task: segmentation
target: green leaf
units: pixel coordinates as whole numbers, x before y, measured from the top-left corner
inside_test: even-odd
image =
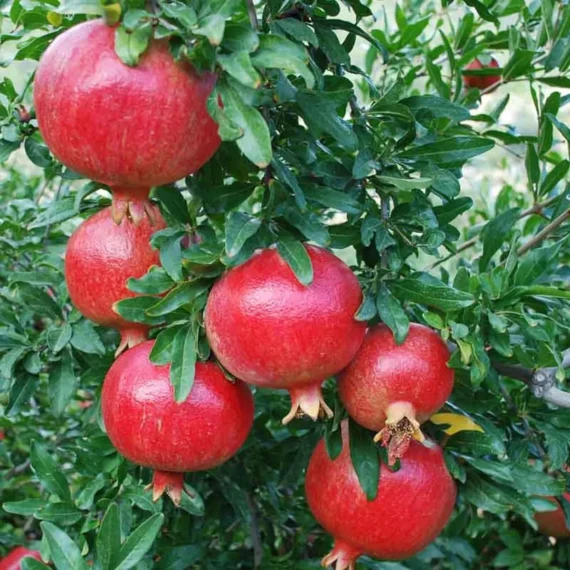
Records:
[[[115,561],[118,557],[121,546],[121,531],[119,514],[119,510],[116,503],[111,503],[106,512],[97,535],[96,544],[99,564],[101,565],[101,570],[113,570],[116,566]]]
[[[192,29],[197,23],[197,16],[195,10],[191,7],[181,2],[174,0],[160,2],[160,6],[165,14],[165,15],[178,21],[185,29]]]
[[[362,489],[366,495],[368,501],[373,501],[377,496],[379,486],[380,474],[380,460],[377,447],[370,432],[349,419],[349,433],[350,455],[352,463]]]
[[[47,168],[52,165],[53,161],[48,148],[31,137],[27,137],[24,144],[25,152],[32,163],[42,168]]]
[[[21,560],[21,570],[49,570],[49,566],[33,558],[28,557]]]
[[[484,153],[490,150],[494,147],[494,143],[486,138],[460,135],[455,137],[411,147],[397,155],[401,158],[406,158],[418,160],[429,160],[440,166],[453,166],[461,164],[469,159]]]
[[[30,397],[34,394],[37,384],[37,377],[30,374],[25,374],[17,376],[10,390],[9,399],[9,403],[6,409],[6,416],[10,417],[15,415],[23,404],[28,401]]]
[[[164,514],[155,514],[139,525],[127,539],[121,548],[113,570],[128,570],[136,565],[143,557],[153,544],[159,532],[164,521]]]
[[[330,243],[330,238],[326,226],[322,224],[319,218],[311,214],[303,214],[297,209],[287,207],[283,212],[283,215],[287,222],[296,228],[309,240],[314,241],[319,244],[325,246]]]
[[[140,58],[147,49],[152,35],[152,28],[149,23],[130,31],[123,26],[117,27],[115,31],[115,51],[122,62],[129,66],[133,67],[137,65]]]
[[[368,321],[372,319],[376,316],[377,312],[376,307],[376,301],[375,297],[370,289],[365,291],[362,303],[361,304],[355,315],[355,320],[363,322],[364,321]]]
[[[33,470],[43,486],[51,493],[58,496],[63,501],[70,501],[71,499],[69,487],[67,482],[59,467],[43,445],[37,442],[32,445],[30,458]]]
[[[207,37],[211,45],[218,46],[224,37],[226,22],[236,11],[239,11],[239,0],[211,0],[201,4],[201,8],[198,14],[198,27],[193,30],[194,34],[202,35]]]
[[[53,298],[44,290],[26,283],[17,283],[18,298],[21,304],[35,312],[39,315],[55,319],[61,318],[61,309]]]
[[[570,145],[570,128],[565,124],[559,120],[551,113],[546,113],[545,117],[546,116],[558,130]]]
[[[194,516],[204,516],[205,510],[205,506],[204,501],[200,494],[193,488],[188,485],[185,485],[185,492],[183,492],[181,497],[180,508],[185,511]]]
[[[152,266],[147,273],[138,279],[134,278],[130,278],[127,282],[128,288],[133,292],[145,295],[159,295],[167,291],[173,287],[175,283],[161,267],[156,266]]]
[[[528,252],[519,263],[514,278],[514,286],[530,285],[533,283],[547,271],[550,266],[555,265],[560,251],[561,247],[567,238],[565,238],[551,245],[534,249]]]
[[[516,49],[503,69],[503,79],[507,81],[528,73],[532,68],[532,62],[535,55],[535,52],[531,50],[520,49]]]
[[[402,344],[406,339],[409,329],[410,322],[408,317],[401,304],[391,293],[383,282],[379,288],[376,303],[378,314],[383,322],[390,328],[398,345]]]
[[[534,144],[528,143],[527,146],[527,150],[525,160],[525,165],[528,178],[530,185],[536,185],[540,178],[540,169],[538,155]]]
[[[526,494],[544,496],[558,496],[563,494],[565,490],[565,485],[564,481],[555,479],[547,474],[537,470],[528,465],[514,464],[511,469],[515,488]]]
[[[153,318],[145,314],[147,310],[157,305],[157,297],[147,296],[139,296],[137,297],[125,299],[114,304],[113,309],[114,311],[128,321],[149,324],[157,324],[161,322],[161,318]]]
[[[51,349],[54,354],[56,354],[62,350],[70,341],[72,337],[73,330],[70,324],[66,322],[62,327],[51,328],[47,337],[48,345]]]
[[[4,163],[9,158],[12,153],[20,147],[20,141],[9,141],[0,139],[0,163]]]
[[[39,520],[44,520],[52,522],[61,526],[69,526],[75,524],[83,518],[84,514],[71,503],[58,502],[56,503],[49,503],[38,510],[35,514],[35,518]]]
[[[163,298],[157,303],[145,310],[146,314],[151,317],[158,317],[166,315],[192,302],[200,295],[207,291],[208,287],[206,283],[199,281],[186,281],[175,287]]]
[[[154,196],[159,199],[170,215],[183,224],[190,224],[191,220],[188,211],[188,206],[185,199],[177,188],[169,186],[163,186],[155,189]]]
[[[35,514],[38,510],[46,504],[46,501],[42,499],[25,499],[25,500],[14,502],[5,502],[2,506],[3,510],[9,513],[24,516],[31,516]]]
[[[363,207],[360,202],[345,192],[341,192],[327,187],[314,184],[304,184],[304,192],[307,198],[326,207],[333,208],[349,214],[361,214]]]
[[[455,289],[442,283],[439,285],[428,284],[418,279],[407,278],[396,281],[389,282],[389,288],[397,297],[414,302],[439,309],[445,312],[456,311],[471,306],[475,300],[471,294]]]
[[[299,185],[297,178],[287,166],[281,162],[278,157],[274,157],[271,163],[272,168],[273,168],[278,179],[291,188],[293,191],[296,203],[301,210],[306,210],[306,200],[304,191]]]
[[[275,21],[275,26],[289,36],[292,40],[300,42],[306,42],[310,44],[314,47],[318,47],[318,38],[310,27],[305,23],[293,18],[283,18]]]
[[[313,269],[310,257],[306,249],[302,243],[289,236],[282,236],[277,244],[277,249],[282,258],[284,259],[292,270],[299,281],[302,285],[307,286],[311,284],[313,279]]]
[[[358,146],[358,140],[350,124],[339,117],[337,110],[339,103],[339,96],[334,92],[321,92],[305,91],[299,90],[297,94],[297,102],[302,116],[311,131],[318,137],[325,133],[329,134],[342,146],[350,151],[356,150]]]
[[[429,187],[432,183],[432,178],[400,178],[392,176],[380,175],[376,179],[383,184],[396,187],[400,190],[408,191],[416,189],[424,189]]]
[[[105,353],[105,347],[102,342],[92,323],[86,320],[83,320],[73,325],[73,335],[71,339],[71,345],[76,349],[84,353],[102,355]]]
[[[252,64],[259,68],[269,68],[280,69],[286,72],[299,75],[304,79],[307,88],[311,89],[314,84],[314,76],[307,66],[309,59],[308,55],[304,47],[300,44],[291,41],[285,38],[275,35],[259,34],[259,46],[252,56]]]
[[[68,15],[83,14],[103,16],[104,12],[104,8],[100,0],[62,0],[58,7],[51,9],[60,14]]]
[[[243,133],[241,137],[236,140],[236,143],[245,156],[260,168],[266,168],[271,161],[272,155],[270,132],[266,122],[258,110],[246,104],[238,92],[232,87],[227,84],[222,84],[218,87],[224,106],[224,110],[230,120],[240,128]]]
[[[520,218],[520,208],[512,208],[497,216],[487,223],[482,232],[483,242],[483,253],[479,261],[479,269],[482,273],[487,269],[489,262],[493,256],[499,249],[507,237],[512,228]]]
[[[58,570],[89,570],[89,567],[81,556],[81,552],[77,546],[66,533],[50,522],[42,522],[40,525],[45,539],[50,549],[50,555],[53,562]]]
[[[161,331],[157,336],[149,357],[149,358],[154,364],[163,365],[170,363],[172,358],[172,348],[174,339],[181,327],[172,326]]]
[[[427,112],[434,118],[447,118],[454,121],[459,122],[470,119],[471,115],[465,107],[452,102],[445,98],[431,95],[424,95],[409,97],[400,101],[400,103],[415,111],[416,117],[420,112],[424,113]]]
[[[250,56],[246,51],[232,53],[228,55],[218,54],[217,60],[222,68],[239,82],[249,87],[256,89],[261,85],[261,78],[259,74],[255,69],[252,64]]]
[[[570,168],[570,162],[567,160],[562,160],[551,170],[540,184],[539,193],[542,196],[548,195],[556,186],[558,183],[564,179]]]
[[[226,25],[225,33],[223,38],[222,47],[232,52],[244,51],[250,53],[256,50],[259,45],[259,39],[249,23],[241,22],[240,23],[228,21]]]
[[[247,240],[254,235],[255,235],[261,226],[261,219],[253,217],[243,212],[238,212],[234,211],[228,215],[226,223],[226,252],[229,257],[235,257],[241,250]]]
[[[197,355],[197,340],[195,332],[191,326],[180,328],[173,340],[172,351],[172,361],[170,369],[170,381],[174,388],[175,397],[176,403],[184,402],[189,396],[193,386],[195,377],[195,370]]]
[[[48,394],[52,413],[56,416],[60,416],[65,410],[77,388],[77,379],[74,372],[73,365],[73,361],[69,352],[65,352],[60,361],[52,365],[49,375],[48,388]]]

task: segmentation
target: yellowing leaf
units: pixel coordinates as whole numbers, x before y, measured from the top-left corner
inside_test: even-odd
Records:
[[[451,413],[439,413],[430,418],[432,422],[438,425],[448,425],[449,427],[445,428],[444,431],[447,435],[453,435],[462,431],[472,431],[485,432],[482,428],[472,420],[464,415]]]
[[[52,11],[49,11],[47,15],[47,19],[50,24],[55,27],[59,27],[61,25],[62,21],[62,15]]]

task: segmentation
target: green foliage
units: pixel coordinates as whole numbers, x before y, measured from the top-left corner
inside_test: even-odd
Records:
[[[71,305],[65,286],[62,256],[69,236],[82,218],[111,203],[101,185],[82,180],[52,157],[38,133],[30,96],[36,62],[55,36],[86,18],[100,16],[117,25],[115,49],[124,64],[136,66],[153,37],[170,39],[171,53],[201,69],[216,70],[220,77],[208,105],[224,142],[216,155],[197,174],[152,192],[170,226],[152,237],[162,264],[127,285],[141,296],[119,302],[115,308],[124,318],[153,326],[155,364],[171,363],[171,379],[179,402],[192,391],[194,363],[210,356],[203,328],[203,311],[210,287],[225,269],[246,261],[258,248],[274,246],[304,287],[310,284],[314,274],[303,241],[330,247],[349,263],[362,283],[364,297],[357,319],[387,324],[402,343],[411,321],[427,324],[457,346],[450,363],[456,370],[456,388],[445,410],[473,419],[484,431],[443,435],[442,427],[427,423],[426,433],[446,445],[446,461],[460,488],[455,515],[441,537],[411,561],[391,564],[362,558],[359,567],[381,569],[568,568],[570,548],[561,541],[555,546],[535,532],[534,511],[553,508],[542,496],[560,496],[566,491],[570,411],[548,405],[519,380],[499,374],[497,364],[519,364],[531,370],[553,366],[564,381],[563,353],[569,344],[568,199],[570,134],[568,116],[570,6],[555,2],[403,1],[385,7],[358,1],[318,0],[312,4],[264,0],[255,6],[232,0],[99,2],[95,0],[0,0],[0,196],[0,427],[6,438],[0,441],[0,555],[27,539],[59,570],[98,569],[316,569],[330,545],[308,511],[303,494],[303,472],[317,440],[324,434],[330,456],[340,453],[340,403],[334,420],[318,425],[298,419],[285,429],[279,422],[289,404],[283,394],[256,390],[256,424],[242,452],[217,470],[185,476],[191,490],[178,509],[166,501],[151,502],[149,470],[129,464],[115,452],[104,432],[99,407],[102,380],[112,362],[119,335],[85,321]],[[363,489],[372,499],[379,483],[378,452],[368,432],[351,423],[351,457]],[[462,88],[462,70],[472,59],[499,58],[500,91],[492,95]],[[523,104],[534,124],[525,129],[509,116]],[[334,382],[329,382],[324,395],[334,401]],[[40,562],[29,561],[27,569],[45,568]]]

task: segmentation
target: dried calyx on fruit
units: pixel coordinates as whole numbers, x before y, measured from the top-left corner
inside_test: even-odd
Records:
[[[327,250],[314,246],[305,246],[313,266],[313,281],[306,287],[298,281],[290,267],[273,248],[260,251],[245,263],[228,271],[215,285],[209,297],[205,312],[205,327],[213,351],[224,367],[234,375],[248,383],[265,388],[287,389],[291,396],[292,408],[282,422],[286,423],[305,413],[314,420],[323,415],[332,416],[332,412],[323,399],[321,389],[322,382],[348,364],[358,350],[365,333],[366,325],[355,320],[354,316],[362,300],[362,294],[358,281],[347,265]]]
[[[350,458],[347,421],[342,425],[343,449],[335,461],[329,458],[323,439],[317,446],[311,458],[306,475],[306,495],[309,506],[316,519],[334,538],[334,547],[331,553],[323,559],[323,566],[335,566],[336,570],[354,569],[357,558],[365,554],[385,560],[402,560],[417,554],[438,536],[451,516],[456,498],[456,487],[446,467],[441,449],[432,442],[412,442],[406,455],[401,461],[400,469],[394,472],[382,463],[377,495],[374,500],[369,501],[360,486]]]
[[[215,363],[200,363],[196,365],[194,385],[188,398],[182,402],[174,402],[174,391],[169,378],[170,365],[154,365],[149,358],[155,341],[147,341],[121,355],[111,367],[104,381],[101,404],[104,423],[109,438],[120,453],[133,462],[154,470],[153,497],[155,501],[165,492],[179,505],[184,488],[184,472],[204,471],[220,465],[235,455],[247,438],[253,423],[254,408],[252,395],[247,385],[239,381],[230,382]]]
[[[339,394],[342,402],[351,417],[362,426],[378,432],[375,439],[388,448],[390,465],[404,455],[412,439],[423,441],[423,436],[419,426],[441,408],[453,390],[454,372],[447,365],[450,355],[446,345],[436,332],[422,325],[411,324],[407,339],[400,345],[396,344],[393,333],[387,326],[382,324],[369,329],[361,347],[354,359],[339,377]]]
[[[157,207],[149,203],[145,207],[151,215],[144,215],[137,225],[127,215],[118,224],[114,221],[111,208],[105,208],[82,223],[73,234],[68,243],[65,256],[65,279],[72,303],[84,316],[98,324],[117,329],[121,335],[121,342],[116,354],[147,339],[148,326],[129,322],[114,311],[113,305],[123,299],[137,295],[126,287],[128,278],[141,278],[151,266],[160,264],[159,253],[151,247],[150,240],[154,232],[167,227]]]
[[[45,142],[56,157],[70,169],[96,181],[110,185],[117,201],[114,213],[117,222],[133,204],[147,199],[150,188],[178,180],[196,171],[208,161],[220,144],[217,125],[207,112],[206,103],[217,77],[210,73],[198,74],[189,62],[173,60],[167,40],[152,40],[136,67],[126,66],[115,53],[115,29],[106,25],[102,20],[94,20],[76,25],[57,37],[43,55],[36,73],[34,87],[34,101],[39,127]]]

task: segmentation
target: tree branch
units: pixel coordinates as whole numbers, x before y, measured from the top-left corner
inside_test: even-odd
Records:
[[[539,244],[561,225],[564,221],[570,217],[570,208],[560,215],[537,234],[522,246],[518,249],[517,253],[520,257],[522,255]]]
[[[254,553],[254,568],[256,569],[261,567],[263,556],[263,546],[260,533],[257,514],[257,508],[251,494],[247,494],[247,501],[248,507],[250,514],[250,524],[252,544]]]

